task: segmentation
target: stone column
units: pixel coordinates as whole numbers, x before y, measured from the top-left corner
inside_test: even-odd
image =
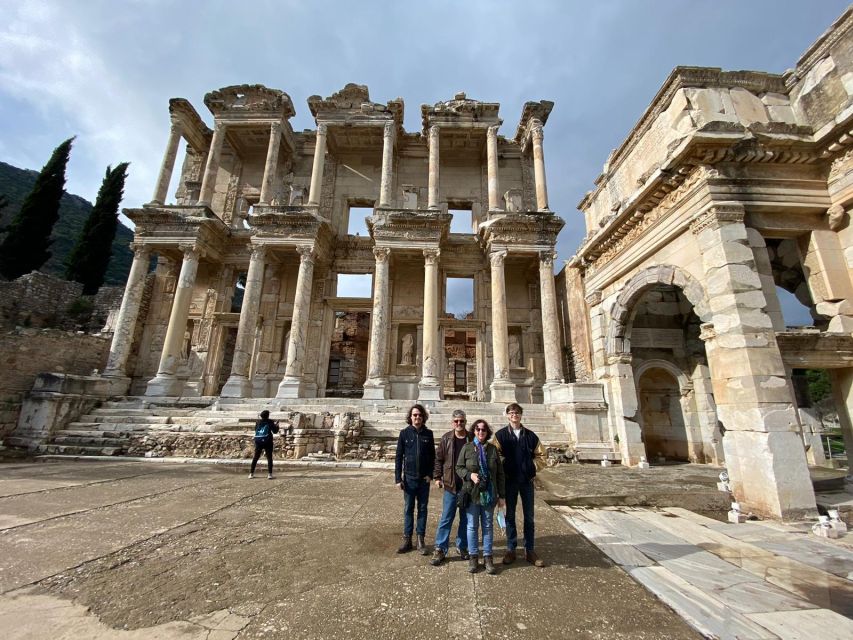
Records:
[[[134,256],[118,316],[116,320],[108,361],[103,375],[107,377],[123,377],[127,375],[125,369],[129,355],[141,303],[142,296],[145,286],[145,277],[148,272],[150,261],[150,250],[144,245],[137,244],[133,246]]]
[[[537,206],[537,210],[541,211],[545,211],[549,210],[545,172],[543,146],[543,123],[536,119],[531,122],[531,136],[533,149],[534,171],[534,175]]]
[[[375,257],[375,274],[373,286],[373,305],[371,317],[371,327],[368,369],[368,378],[364,386],[363,398],[383,400],[390,398],[390,386],[386,369],[389,322],[389,260],[390,248],[376,247],[373,250]]]
[[[639,407],[631,353],[623,353],[608,354],[606,372],[604,379],[609,395],[607,401],[611,424],[615,426],[616,433],[607,434],[612,440],[606,444],[614,443],[613,436],[618,436],[618,445],[622,464],[626,466],[636,466],[646,454],[642,438],[642,431],[637,419]]]
[[[282,126],[280,122],[273,122],[270,126],[270,138],[259,200],[259,204],[265,205],[269,204],[272,198],[272,184],[276,175],[282,131]]]
[[[437,125],[432,125],[429,130],[429,163],[428,186],[428,209],[436,209],[439,207],[439,136],[440,130]]]
[[[324,122],[318,125],[317,130],[312,172],[308,202],[309,206],[319,206],[320,194],[321,194],[326,144],[327,126]]]
[[[441,389],[439,377],[439,359],[440,355],[438,335],[438,260],[440,253],[439,249],[424,249],[423,253],[425,258],[424,285],[424,301],[422,375],[419,385],[419,400],[441,400]]]
[[[312,246],[301,246],[297,248],[300,256],[300,265],[297,280],[289,342],[288,347],[285,375],[278,388],[277,398],[300,398],[303,390],[302,378],[307,345],[308,324],[310,312],[315,257]]]
[[[380,207],[391,207],[392,201],[393,162],[395,131],[395,122],[392,120],[386,122],[384,126],[383,139],[382,171],[381,176],[379,204]]]
[[[499,176],[497,141],[497,133],[499,126],[495,125],[488,128],[487,133],[487,161],[488,183],[488,195],[489,211],[500,210],[499,199]]]
[[[229,377],[220,394],[223,397],[252,397],[252,385],[249,379],[249,372],[253,351],[266,263],[265,259],[267,247],[263,245],[254,245],[252,249],[234,351],[231,372]]]
[[[219,168],[222,146],[224,141],[225,131],[225,124],[221,122],[216,122],[209,152],[200,191],[200,196],[197,205],[210,207],[214,190],[216,177]]]
[[[506,250],[490,252],[491,272],[491,294],[494,377],[491,387],[491,402],[512,402],[516,401],[515,392],[515,384],[511,382],[509,375],[508,330],[507,324],[504,262],[507,254]]]
[[[152,204],[165,204],[180,141],[182,137],[182,129],[180,123],[173,119],[171,123],[170,133],[166,149],[163,159],[156,187],[152,200]]]
[[[847,452],[853,451],[853,368],[829,370],[834,403],[836,407],[843,440]],[[853,472],[848,465],[848,479],[853,477]],[[851,455],[848,453],[848,461]]]
[[[741,203],[711,203],[690,225],[702,255],[708,305],[712,322],[703,325],[702,337],[705,343],[718,417],[725,429],[723,447],[734,496],[744,509],[763,516],[787,519],[811,517],[816,514],[815,500],[795,408],[771,319],[764,310],[766,303],[744,220],[744,210]]]
[[[539,252],[540,297],[546,376],[546,381],[543,387],[544,401],[547,403],[551,401],[551,392],[564,382],[562,374],[560,341],[557,314],[556,289],[553,271],[553,264],[556,254],[551,250]]]
[[[182,394],[184,382],[176,378],[175,373],[181,358],[181,350],[186,330],[188,315],[200,257],[200,249],[194,245],[182,245],[183,260],[177,283],[157,375],[148,382],[146,395],[155,396],[178,396]]]

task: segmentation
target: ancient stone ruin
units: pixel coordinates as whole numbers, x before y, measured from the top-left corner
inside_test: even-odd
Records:
[[[171,131],[151,203],[124,211],[136,226],[135,255],[105,371],[89,379],[49,378],[38,383],[22,415],[17,437],[54,448],[63,429],[78,433],[101,425],[146,424],[124,452],[205,455],[204,434],[247,428],[263,406],[294,424],[287,445],[290,457],[313,454],[381,459],[408,405],[417,400],[430,405],[435,429],[444,428],[454,407],[500,422],[504,403],[517,400],[526,406],[525,420],[548,441],[579,459],[613,460],[629,466],[661,458],[726,465],[737,501],[756,514],[789,518],[813,513],[816,505],[806,465],[824,462],[823,448],[792,383],[800,369],[829,369],[849,452],[853,450],[849,410],[853,401],[853,229],[847,212],[853,203],[853,13],[848,10],[786,74],[676,67],[580,204],[588,233],[578,251],[555,277],[555,243],[565,221],[549,207],[544,155],[545,128],[554,105],[546,100],[528,102],[510,126],[503,127],[498,104],[473,100],[463,93],[421,108],[421,131],[403,129],[403,99],[375,104],[363,85],[350,84],[331,96],[307,99],[317,129],[295,132],[289,123],[296,111],[287,93],[258,85],[227,86],[205,96],[213,130],[186,99],[170,100]],[[812,309],[814,328],[794,331],[784,326],[775,286],[786,288]],[[470,313],[447,313],[447,282],[453,278],[469,280],[474,294]],[[145,417],[159,412],[169,433],[193,432],[194,445],[165,443]],[[371,275],[371,297],[352,297],[338,285],[344,276]],[[180,144],[187,146],[174,200],[167,193]],[[366,215],[366,231],[352,234],[352,221]],[[465,228],[450,232],[454,217]]]

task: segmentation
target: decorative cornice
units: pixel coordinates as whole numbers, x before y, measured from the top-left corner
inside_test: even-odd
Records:
[[[703,231],[710,228],[717,229],[729,224],[743,224],[745,217],[745,210],[742,204],[738,203],[720,203],[718,204],[713,204],[703,211],[694,217],[690,224],[691,231],[694,235],[698,235]]]
[[[790,89],[818,63],[829,55],[830,50],[853,26],[853,7],[848,7],[845,11],[803,54],[797,62],[795,70],[785,75],[786,88]]]

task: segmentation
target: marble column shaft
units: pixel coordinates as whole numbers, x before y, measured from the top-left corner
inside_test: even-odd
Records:
[[[499,200],[499,175],[497,137],[498,125],[488,127],[487,134],[487,161],[488,183],[488,200],[489,210],[492,211],[500,209]]]
[[[227,397],[243,397],[248,395],[248,378],[255,336],[266,264],[265,259],[267,248],[263,245],[255,245],[252,249],[235,345],[230,376],[222,390],[221,395]]]
[[[214,127],[214,131],[208,156],[203,179],[200,191],[199,205],[210,207],[214,190],[216,178],[219,167],[222,147],[224,142],[225,132],[225,123],[217,122]]]
[[[181,358],[181,351],[186,331],[189,309],[198,268],[200,250],[195,246],[182,247],[184,253],[183,260],[176,287],[157,375],[172,376],[175,372],[176,366]]]
[[[269,204],[272,197],[272,184],[275,178],[277,168],[282,131],[282,126],[280,122],[275,122],[270,124],[270,137],[264,172],[259,200],[259,204]]]
[[[508,251],[492,251],[489,256],[491,265],[491,296],[494,375],[495,380],[509,380],[508,326],[507,321],[504,264]]]
[[[563,382],[558,322],[557,313],[556,290],[553,271],[553,264],[556,254],[550,250],[539,253],[540,299],[543,333],[546,376],[546,384],[558,384]]]
[[[139,312],[145,285],[145,276],[147,275],[150,262],[150,250],[143,245],[138,245],[134,248],[134,257],[128,278],[120,309],[115,325],[108,361],[104,372],[105,376],[122,377],[126,375],[126,366],[132,344],[133,336]]]
[[[395,131],[396,123],[392,120],[385,123],[383,134],[383,144],[382,167],[379,203],[379,207],[387,207],[391,206],[392,194],[393,172],[393,162]]]
[[[439,140],[440,129],[437,125],[432,125],[429,130],[429,151],[428,196],[428,209],[437,209],[439,206]]]
[[[375,385],[387,382],[386,360],[387,356],[387,335],[389,327],[389,270],[390,248],[377,247],[373,250],[375,257],[375,270],[370,342],[368,376],[368,382]]]
[[[297,278],[297,282],[287,359],[285,378],[292,380],[300,380],[302,376],[307,342],[308,323],[310,312],[315,257],[312,248],[307,246],[297,248],[300,255],[300,265]]]
[[[423,253],[425,258],[424,283],[423,349],[422,366],[422,384],[438,385],[438,360],[439,356],[438,341],[438,325],[437,321],[438,307],[438,261],[440,253],[439,249],[425,249]]]
[[[549,209],[545,171],[543,145],[544,132],[542,123],[535,119],[531,125],[531,133],[534,167],[534,174],[537,208],[538,211],[545,211]]]
[[[316,135],[316,139],[308,203],[308,205],[318,206],[321,193],[326,145],[327,125],[323,123],[318,125]]]
[[[170,129],[170,133],[165,153],[163,158],[155,191],[152,201],[155,204],[165,204],[177,154],[180,141],[182,137],[182,129],[180,123],[176,121],[172,121]]]

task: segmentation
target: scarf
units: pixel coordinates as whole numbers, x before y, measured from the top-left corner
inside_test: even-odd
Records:
[[[494,504],[494,494],[489,475],[489,470],[487,462],[485,444],[479,442],[475,435],[474,444],[478,455],[479,469],[479,501],[482,506],[488,508]]]

